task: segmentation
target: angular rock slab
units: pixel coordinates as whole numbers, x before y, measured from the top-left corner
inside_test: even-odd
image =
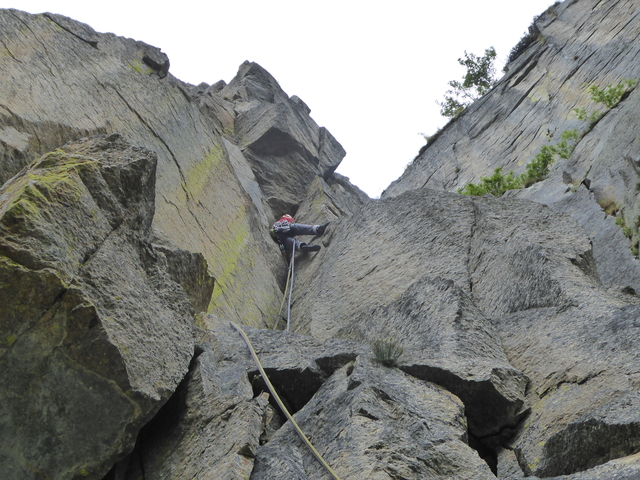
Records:
[[[547,477],[547,480],[636,480],[640,478],[640,454],[636,454],[630,456],[610,461],[605,464],[586,471],[574,474],[555,477]],[[536,477],[527,477],[531,479]]]
[[[637,453],[640,449],[640,317],[640,306],[636,297],[628,295],[605,297],[592,295],[586,297],[583,305],[566,309],[542,309],[516,314],[496,320],[503,337],[506,352],[511,362],[531,378],[531,386],[526,401],[531,411],[509,446],[516,454],[523,473],[545,477],[570,474],[589,469],[614,459]]]
[[[123,480],[154,479],[158,480],[201,479],[232,480],[249,477],[253,468],[255,454],[258,448],[261,436],[273,416],[266,394],[254,398],[245,367],[232,362],[217,362],[213,353],[206,347],[194,363],[191,371],[176,392],[149,424],[141,430],[135,449],[129,457],[114,467],[115,477]]]
[[[640,477],[640,453],[610,461],[604,464],[585,471],[568,475],[549,477],[543,477],[547,480],[638,480]],[[512,480],[539,480],[541,477],[533,476],[525,476],[517,467],[515,469],[502,472],[498,471],[498,478]]]
[[[138,429],[170,396],[186,372],[193,350],[193,309],[184,290],[171,278],[168,258],[148,241],[154,208],[155,154],[129,145],[116,135],[86,140],[44,156],[4,185],[0,192],[0,297],[4,298],[0,309],[0,383],[4,386],[0,392],[0,470],[7,479],[102,477],[115,461],[133,446]]]
[[[302,202],[296,213],[296,222],[308,224],[320,224],[333,221],[344,216],[350,215],[358,211],[360,207],[370,201],[369,197],[357,187],[351,184],[348,178],[337,173],[325,180],[321,177],[317,177],[311,184]]]
[[[267,375],[277,389],[282,399],[291,411],[295,412],[304,406],[333,372],[347,363],[352,361],[365,350],[363,346],[353,342],[340,340],[319,341],[313,338],[282,331],[264,330],[243,327],[253,346]],[[227,324],[210,315],[206,317],[213,326],[203,338],[209,343],[218,361],[238,363],[246,368],[256,391],[268,391],[265,384],[259,377],[259,371],[244,341],[237,331]]]
[[[219,92],[221,97],[235,103],[234,108],[237,113],[234,132],[245,155],[250,161],[255,174],[267,200],[276,215],[294,213],[316,175],[327,179],[334,171],[347,153],[325,127],[319,127],[309,115],[310,108],[296,96],[289,98],[270,74],[256,63],[246,62],[240,66],[237,76]]]
[[[259,445],[267,441],[281,425],[281,417],[270,404],[270,395],[262,382],[257,378],[258,370],[243,339],[237,331],[228,324],[208,315],[206,321],[214,327],[206,333],[201,353],[193,364],[192,370],[175,394],[152,421],[141,431],[135,451],[115,469],[124,472],[122,479],[135,480],[144,478],[171,479],[213,478],[218,479],[248,478],[253,468],[253,460]],[[358,346],[352,342],[332,341],[323,344],[313,339],[280,331],[269,331],[244,327],[270,379],[293,412],[301,409],[334,371],[356,358]]]
[[[460,398],[464,402],[470,433],[479,438],[499,436],[505,427],[512,432],[519,419],[529,378],[512,367],[504,353],[499,335],[493,325],[453,281],[439,278],[422,277],[415,282],[395,301],[386,306],[379,307],[370,314],[356,316],[338,335],[350,338],[361,338],[370,343],[380,339],[396,342],[404,351],[398,361],[401,369],[415,377],[439,384]]]
[[[360,357],[357,361],[340,369],[327,381],[313,398],[294,418],[323,458],[342,480],[403,478],[408,479],[451,478],[475,480],[496,478],[489,468],[467,444],[466,425],[463,405],[455,396],[436,386],[416,379],[396,369],[388,369]],[[301,480],[328,478],[328,474],[298,437],[290,423],[286,423],[269,442],[258,450],[251,480],[282,478]]]
[[[599,288],[589,241],[581,227],[571,219],[533,202],[504,199],[469,197],[443,192],[415,190],[393,198],[368,203],[348,219],[332,225],[332,246],[320,251],[297,269],[293,316],[297,319],[292,329],[301,333],[309,333],[320,339],[331,338],[354,315],[365,314],[396,299],[419,278],[426,275],[454,281],[488,317],[543,306],[561,306],[578,300],[584,288]]]

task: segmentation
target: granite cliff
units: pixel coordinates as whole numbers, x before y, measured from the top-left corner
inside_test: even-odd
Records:
[[[66,17],[0,9],[0,295],[0,471],[6,479],[331,479],[276,403],[242,338],[229,322],[243,327],[280,398],[337,478],[346,479],[640,479],[640,271],[629,239],[614,216],[637,229],[637,122],[636,88],[587,126],[570,112],[590,101],[586,88],[639,77],[636,63],[639,1],[565,0],[536,19],[537,35],[510,64],[500,84],[437,134],[380,200],[372,200],[335,170],[346,153],[327,129],[316,124],[303,100],[285,93],[267,70],[245,61],[232,81],[193,86],[171,76],[169,60],[157,47],[100,32]],[[520,171],[540,147],[576,127],[581,136],[570,158],[555,162],[548,179],[500,198],[461,196],[454,191],[499,167]],[[297,257],[291,331],[285,332],[278,313],[286,283],[286,267],[266,228],[285,210],[307,223],[331,222],[326,235],[311,240],[324,248]],[[380,362],[373,349],[382,339],[404,350],[393,362]]]

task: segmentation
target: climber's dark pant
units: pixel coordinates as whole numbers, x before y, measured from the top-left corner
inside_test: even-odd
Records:
[[[299,235],[315,235],[317,227],[316,225],[310,225],[300,224],[294,223],[289,231],[287,236],[279,236],[279,241],[284,245],[287,252],[291,253],[295,247],[295,251],[301,251],[300,246],[306,244],[297,240],[294,236]]]

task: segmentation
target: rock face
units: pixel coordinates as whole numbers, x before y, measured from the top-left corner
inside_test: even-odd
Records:
[[[89,135],[117,132],[133,145],[142,145],[158,154],[155,225],[171,241],[182,248],[203,254],[217,281],[208,311],[260,327],[276,313],[283,265],[264,227],[286,211],[294,214],[307,189],[317,176],[328,179],[346,153],[329,132],[311,120],[308,107],[296,96],[289,98],[270,74],[256,64],[246,62],[229,84],[191,86],[168,74],[169,60],[159,49],[132,40],[95,32],[91,27],[54,14],[30,15],[16,10],[0,10],[0,38],[7,52],[0,60],[0,163],[0,184],[7,180],[35,157],[58,148],[65,143]]]
[[[171,395],[186,371],[194,350],[193,310],[185,290],[171,277],[173,266],[192,259],[193,254],[175,248],[164,253],[150,243],[151,223],[153,218],[156,157],[152,152],[130,146],[116,135],[73,143],[38,160],[9,181],[0,190],[0,255],[2,260],[0,358],[2,382],[0,460],[5,478],[31,478],[38,473],[54,479],[81,476],[100,478],[123,452],[132,448],[138,430]],[[201,269],[189,274],[197,279],[206,275],[206,265],[200,256]],[[206,290],[206,285],[191,290]]]
[[[632,0],[618,0],[604,3],[597,0],[566,1],[551,7],[534,22],[540,33],[526,50],[508,66],[508,71],[491,92],[468,108],[461,116],[447,125],[434,141],[430,142],[415,159],[402,176],[388,187],[382,197],[394,196],[414,188],[427,188],[453,191],[492,173],[498,167],[520,173],[543,145],[558,143],[563,132],[576,129],[581,137],[571,157],[554,163],[548,180],[513,195],[546,204],[558,211],[570,214],[585,227],[592,240],[600,278],[608,285],[630,286],[640,292],[640,265],[629,251],[631,244],[637,241],[640,209],[637,198],[637,185],[639,181],[637,124],[640,90],[634,88],[612,109],[592,100],[589,88],[593,86],[603,89],[626,79],[639,79],[640,67],[637,62],[639,25],[637,21],[638,3]],[[618,215],[631,230],[631,240],[627,239],[611,217],[607,217],[604,210]],[[578,119],[575,108],[599,114],[593,122]]]
[[[299,97],[287,95],[269,73],[254,63],[244,62],[233,81],[192,86],[171,76],[168,58],[156,47],[102,33],[65,17],[0,9],[0,168],[0,468],[3,480],[64,480],[323,479],[331,476],[294,429],[297,424],[335,475],[342,479],[636,479],[640,474],[640,301],[634,289],[640,282],[627,233],[635,229],[636,90],[626,93],[617,105],[588,125],[571,116],[572,107],[590,107],[586,88],[636,76],[637,1],[568,0],[549,9],[536,21],[541,35],[512,62],[501,84],[438,134],[381,200],[372,200],[334,171],[345,153],[339,143],[310,117],[310,109]],[[462,196],[450,191],[499,167],[519,169],[548,139],[576,127],[580,140],[570,158],[557,162],[547,180],[501,198]],[[280,312],[287,270],[266,229],[285,210],[305,224],[331,222],[324,236],[304,240],[322,245],[320,252],[296,255],[290,332],[283,332]],[[230,322],[244,330],[272,386],[272,392],[242,337]]]
[[[359,358],[355,363],[347,365],[333,375],[303,409],[297,413],[296,420],[315,441],[316,447],[342,479],[373,478],[440,478],[444,475],[462,479],[495,479],[489,468],[467,444],[463,404],[455,397],[442,389],[396,370],[389,371],[384,367]],[[308,449],[296,438],[291,425],[287,423],[257,455],[252,479],[294,478],[298,479],[325,478],[322,467],[311,455]],[[332,408],[326,409],[328,403]]]

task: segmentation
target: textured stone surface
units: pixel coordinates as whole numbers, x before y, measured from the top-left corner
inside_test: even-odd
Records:
[[[596,292],[584,296],[578,305],[562,309],[536,309],[500,318],[498,328],[503,334],[505,349],[512,364],[527,374],[532,382],[527,401],[532,410],[509,447],[515,451],[523,472],[543,477],[568,474],[588,469],[614,459],[640,451],[640,392],[639,319],[640,307],[636,297],[613,300]]]
[[[101,478],[121,454],[132,447],[137,431],[170,395],[186,372],[193,350],[193,309],[184,290],[170,278],[170,259],[151,245],[149,238],[154,209],[155,155],[146,150],[130,146],[116,135],[82,141],[43,157],[2,187],[0,194],[1,321],[0,380],[3,386],[0,404],[0,468],[6,478]]]
[[[591,469],[587,471],[566,475],[550,477],[543,477],[547,480],[637,480],[640,476],[640,454],[635,454],[630,456],[617,459]],[[513,471],[513,473],[505,474],[505,476],[498,475],[498,478],[504,478],[512,480],[539,480],[541,477],[533,476],[524,476],[520,473]]]
[[[263,192],[275,213],[295,210],[316,176],[329,177],[337,167],[346,153],[339,144],[325,128],[318,127],[309,115],[310,109],[297,97],[288,98],[271,75],[255,63],[245,62],[240,68],[237,76],[219,93],[223,98],[235,102],[236,119],[234,132],[244,153],[250,161]]]
[[[351,184],[345,176],[335,174],[326,181],[320,177],[316,178],[307,191],[303,201],[296,213],[296,220],[301,223],[312,224],[320,224],[333,221],[344,216],[348,216],[358,211],[360,207],[370,201],[369,197],[359,189]]]
[[[599,205],[615,205],[633,232],[637,232],[639,211],[637,185],[639,181],[637,124],[640,90],[636,88],[611,111],[592,100],[588,88],[593,85],[601,88],[617,83],[622,79],[639,79],[640,73],[637,36],[640,32],[638,2],[634,0],[601,1],[597,0],[566,0],[541,15],[536,24],[541,34],[521,56],[508,66],[508,71],[491,92],[468,108],[458,119],[449,123],[437,138],[420,153],[400,178],[389,186],[382,196],[394,196],[413,187],[453,191],[492,173],[497,166],[520,173],[544,144],[558,142],[563,131],[575,129],[584,135],[570,158],[558,162],[552,167],[550,179],[516,195],[547,204],[556,210],[573,215],[589,231],[601,280],[609,285],[630,285],[640,292],[640,264],[627,252],[631,243],[620,235],[620,229],[611,221],[603,222],[604,214]],[[574,107],[606,114],[593,125],[577,119]],[[588,196],[576,189],[584,180],[592,193]]]
[[[258,370],[242,337],[226,322],[222,322],[210,316],[207,321],[212,327],[205,336],[206,341],[188,376],[171,399],[153,420],[141,433],[135,451],[115,468],[125,480],[143,479],[248,478],[252,471],[253,463],[259,444],[266,442],[282,424],[281,414],[269,404],[270,394],[259,376]],[[342,341],[319,342],[311,338],[282,332],[245,328],[270,379],[277,389],[282,399],[293,412],[302,408],[337,369],[354,360],[363,347],[352,342]]]
[[[19,10],[0,10],[0,40],[8,53],[0,58],[0,184],[7,180],[32,159],[73,140],[92,134],[117,132],[133,144],[153,150],[158,156],[157,209],[154,224],[179,248],[201,253],[208,262],[211,274],[217,281],[208,311],[249,325],[262,326],[277,310],[284,275],[278,249],[273,247],[266,228],[281,211],[271,212],[271,206],[295,211],[309,186],[318,175],[329,178],[345,154],[338,142],[309,116],[309,110],[299,98],[289,98],[271,75],[255,63],[245,62],[232,82],[193,87],[168,74],[169,60],[158,48],[111,34],[97,33],[89,26],[55,14],[30,15]]]
[[[236,363],[216,361],[213,353],[208,349],[199,355],[192,370],[176,393],[153,420],[141,432],[135,449],[130,456],[115,467],[113,473],[126,480],[149,479],[230,479],[248,478],[253,468],[253,460],[269,413],[268,395],[262,395],[255,398],[244,367]]]
[[[311,258],[301,257],[297,283],[295,331],[308,332],[318,338],[328,338],[335,335],[355,314],[371,314],[372,309],[398,299],[414,282],[425,275],[451,280],[486,314],[505,313],[534,307],[547,303],[561,305],[580,288],[595,283],[590,270],[590,244],[575,222],[535,203],[514,201],[506,202],[488,198],[479,199],[424,190],[407,193],[401,197],[369,204],[351,218],[337,221],[330,231],[330,246]],[[521,267],[531,257],[545,256],[549,257],[545,267],[531,261],[530,268],[538,268],[541,272],[528,272]],[[559,278],[548,285],[554,276]],[[332,308],[322,308],[329,303]]]
[[[346,480],[361,478],[379,479],[394,478],[416,479],[435,478],[482,479],[495,478],[489,468],[467,444],[463,404],[454,396],[439,387],[420,381],[397,370],[379,366],[361,357],[353,364],[347,365],[335,373],[304,408],[294,417],[320,454],[339,477]],[[258,450],[252,480],[280,478],[311,479],[328,478],[328,474],[296,435],[291,425],[287,422],[270,442]]]
[[[471,434],[493,448],[518,433],[513,446],[525,473],[550,475],[572,473],[637,451],[636,416],[616,403],[635,405],[638,388],[634,314],[638,300],[636,296],[605,288],[600,283],[588,238],[577,222],[542,205],[517,200],[467,197],[423,189],[369,204],[352,217],[337,221],[329,235],[329,245],[314,258],[302,257],[296,264],[298,273],[292,323],[295,331],[310,333],[317,338],[346,338],[367,343],[379,339],[393,339],[405,349],[400,367],[411,375],[441,384],[464,400]],[[593,359],[603,356],[600,347],[593,346],[598,336],[630,346],[616,350],[620,363],[607,356],[596,363]],[[612,444],[606,447],[587,427],[595,422],[611,432]],[[565,381],[577,384],[572,395],[561,395],[563,389],[554,390]],[[609,418],[603,418],[602,409],[610,409]],[[489,318],[501,319],[493,327]]]
[[[277,389],[285,404],[294,412],[302,408],[335,370],[355,359],[358,354],[368,351],[367,347],[352,342],[341,340],[319,341],[313,338],[280,331],[272,331],[244,328],[252,343],[268,376]],[[212,328],[204,338],[210,343],[218,361],[231,361],[245,365],[255,389],[267,391],[266,385],[259,379],[259,372],[244,341],[233,328],[211,317],[207,319]]]

